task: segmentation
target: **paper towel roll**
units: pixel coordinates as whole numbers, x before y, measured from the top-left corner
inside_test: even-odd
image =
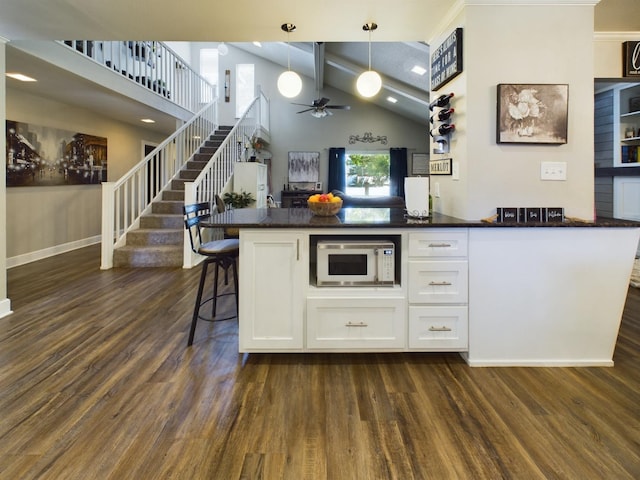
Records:
[[[405,177],[405,194],[407,213],[409,216],[416,217],[429,217],[429,177]]]

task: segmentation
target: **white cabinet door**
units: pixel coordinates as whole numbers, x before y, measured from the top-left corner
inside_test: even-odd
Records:
[[[410,349],[453,351],[465,351],[468,347],[468,311],[466,306],[409,306],[409,329],[408,340]]]
[[[468,303],[468,265],[466,261],[411,261],[408,265],[408,294],[410,303]]]
[[[308,283],[308,237],[291,231],[283,232],[270,232],[264,229],[260,231],[241,231],[239,287],[239,343],[241,352],[260,351],[286,351],[303,350],[304,300]]]
[[[249,208],[266,208],[267,182],[267,166],[263,164],[255,162],[238,162],[234,164],[233,188],[235,192],[239,193],[244,191],[252,194],[255,201]]]
[[[307,299],[307,349],[339,350],[346,349],[351,351],[358,350],[404,349],[406,345],[406,332],[405,328],[406,316],[406,298],[390,298],[352,297],[346,298],[316,297]]]

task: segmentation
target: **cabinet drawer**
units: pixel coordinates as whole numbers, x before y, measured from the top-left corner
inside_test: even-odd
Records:
[[[467,257],[468,251],[468,238],[467,229],[461,229],[453,231],[435,231],[431,232],[409,233],[409,257]]]
[[[405,348],[405,298],[307,298],[307,349],[364,349]]]
[[[466,351],[468,347],[468,314],[466,306],[410,306],[409,311],[409,348],[414,349],[460,351]]]
[[[467,261],[426,261],[422,262],[410,261],[408,267],[408,294],[410,303],[468,303],[468,268]]]

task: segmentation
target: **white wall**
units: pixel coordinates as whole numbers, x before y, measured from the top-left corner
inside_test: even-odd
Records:
[[[454,90],[457,97],[453,103],[457,130],[450,155],[459,164],[460,180],[456,181],[449,177],[441,179],[441,212],[468,219],[479,219],[493,215],[497,206],[563,206],[567,215],[592,220],[594,211],[593,160],[593,7],[589,6],[469,6],[444,29],[441,37],[431,43],[436,47],[455,27],[464,27],[464,72],[434,95]],[[569,85],[568,143],[564,145],[508,145],[496,143],[496,90],[499,83],[556,83]],[[553,182],[540,180],[541,161],[558,161],[567,163],[567,181]]]
[[[12,187],[6,189],[6,246],[7,258],[20,257],[27,259],[35,252],[54,253],[65,245],[96,241],[101,232],[101,187],[97,185],[34,187]],[[31,95],[20,90],[8,88],[6,96],[6,118],[10,120],[107,137],[108,165],[108,181],[117,180],[142,158],[141,153],[142,142],[160,143],[164,137],[148,130],[117,122],[92,111],[74,107],[44,98]],[[9,263],[16,264],[15,259]]]
[[[0,317],[7,315],[11,310],[10,301],[7,296],[7,281],[6,268],[7,250],[6,246],[7,228],[3,228],[0,232]],[[7,226],[6,219],[7,206],[6,203],[6,168],[2,168],[0,172],[0,225]],[[6,44],[3,38],[0,37],[0,92],[5,92],[6,83],[5,78],[5,72]],[[5,123],[6,100],[4,94],[0,94],[0,120]],[[0,135],[0,151],[6,152],[6,135]]]
[[[271,142],[267,149],[272,153],[272,187],[276,198],[280,198],[280,191],[287,180],[288,151],[317,151],[321,153],[320,179],[326,187],[328,173],[328,148],[333,147],[344,147],[352,151],[388,151],[392,147],[408,147],[409,167],[412,153],[424,153],[428,151],[428,128],[376,106],[356,96],[328,87],[317,93],[312,78],[303,77],[303,90],[296,99],[287,99],[278,92],[276,85],[278,76],[284,71],[283,67],[256,57],[229,45],[229,54],[220,58],[220,71],[222,76],[225,69],[231,70],[231,103],[221,103],[221,124],[235,122],[235,63],[254,63],[256,80],[271,103],[270,127]],[[348,105],[352,108],[347,111],[334,111],[333,115],[320,119],[312,117],[309,113],[301,114],[295,113],[306,108],[291,103],[309,104],[321,96],[329,97],[334,105]],[[350,135],[362,135],[366,132],[387,137],[389,144],[373,143],[348,143]]]

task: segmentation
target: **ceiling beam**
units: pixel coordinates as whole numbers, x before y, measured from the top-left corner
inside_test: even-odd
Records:
[[[428,107],[430,102],[428,92],[423,92],[419,90],[402,83],[381,75],[383,84],[383,88],[399,96],[418,103]],[[361,67],[347,61],[341,57],[330,54],[325,54],[325,63],[334,68],[338,69],[355,77],[366,71]]]
[[[313,46],[314,62],[314,70],[315,88],[319,95],[322,90],[324,85],[324,75],[325,53],[325,46],[324,42],[314,42]]]

